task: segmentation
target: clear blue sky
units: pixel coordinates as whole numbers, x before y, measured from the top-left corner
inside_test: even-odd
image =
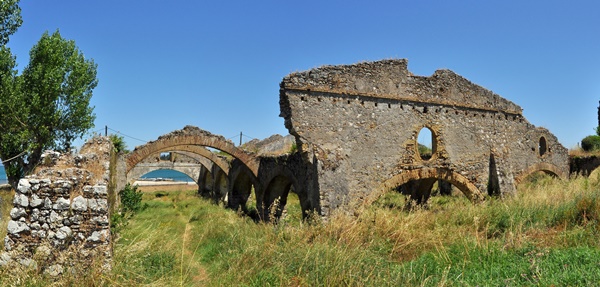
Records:
[[[92,99],[97,117],[95,131],[107,126],[132,137],[149,140],[189,124],[229,137],[243,133],[261,139],[276,133],[288,134],[279,115],[278,93],[280,80],[289,73],[331,64],[351,64],[357,62],[393,58],[408,58],[410,70],[415,74],[429,76],[437,69],[447,68],[521,106],[525,116],[532,124],[549,128],[567,148],[573,147],[597,126],[597,109],[600,98],[600,1],[301,1],[115,1],[83,1],[79,0],[41,1],[21,0],[23,24],[9,44],[22,70],[28,61],[28,52],[44,32],[59,29],[64,38],[75,40],[80,49],[97,63],[99,83]],[[126,137],[129,149],[144,143]]]

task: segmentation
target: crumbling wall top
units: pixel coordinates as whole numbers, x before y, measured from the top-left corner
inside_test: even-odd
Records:
[[[426,77],[413,75],[407,68],[408,61],[404,58],[371,62],[365,62],[351,65],[325,66],[307,71],[293,73],[285,77],[281,84],[281,90],[289,90],[308,91],[391,99],[438,104],[495,111],[521,115],[522,111],[521,107],[478,85],[449,70],[438,70],[432,76]]]

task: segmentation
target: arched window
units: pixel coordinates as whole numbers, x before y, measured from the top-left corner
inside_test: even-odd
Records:
[[[418,132],[417,143],[417,151],[419,155],[422,160],[429,160],[435,154],[436,150],[436,143],[435,136],[432,130],[428,127],[424,127]]]
[[[545,138],[542,136],[541,138],[540,136],[538,149],[539,151],[539,155],[542,156],[547,152],[547,144]]]

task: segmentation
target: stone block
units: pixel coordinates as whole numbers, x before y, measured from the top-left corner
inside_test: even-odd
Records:
[[[10,214],[11,218],[16,220],[23,216],[24,216],[27,214],[26,210],[22,207],[13,207],[15,208],[11,209]]]
[[[94,195],[107,195],[107,186],[105,185],[96,185],[93,187],[93,191]]]
[[[19,221],[15,221],[11,220],[12,221],[9,221],[7,229],[9,234],[17,235],[22,232],[31,230],[30,229],[29,226],[25,223]]]
[[[27,196],[26,195],[17,193],[14,198],[13,203],[16,206],[28,207],[29,205],[29,200]]]
[[[17,191],[23,194],[28,194],[31,190],[31,185],[28,179],[22,178],[24,179],[20,179],[18,184]]]
[[[36,207],[41,206],[44,202],[44,200],[40,198],[39,198],[37,194],[33,194],[31,198],[31,202],[30,203],[31,207]]]
[[[72,208],[73,210],[82,212],[87,210],[88,206],[88,200],[81,196],[82,195],[78,196],[73,199]]]
[[[56,201],[52,208],[55,210],[68,210],[70,207],[70,200],[62,197],[59,197]]]

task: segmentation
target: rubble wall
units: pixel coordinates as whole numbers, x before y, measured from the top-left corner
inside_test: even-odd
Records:
[[[110,167],[116,163],[112,144],[107,137],[95,137],[85,144],[78,155],[62,154],[55,152],[46,152],[35,173],[20,180],[13,202],[14,206],[10,213],[11,219],[8,224],[8,234],[4,240],[6,252],[3,253],[1,263],[6,264],[11,260],[26,265],[32,265],[45,270],[51,270],[55,273],[61,273],[63,268],[76,262],[109,264],[112,257],[112,245],[109,220],[110,216],[109,207],[116,198],[114,190],[115,181],[110,179],[116,169]]]

